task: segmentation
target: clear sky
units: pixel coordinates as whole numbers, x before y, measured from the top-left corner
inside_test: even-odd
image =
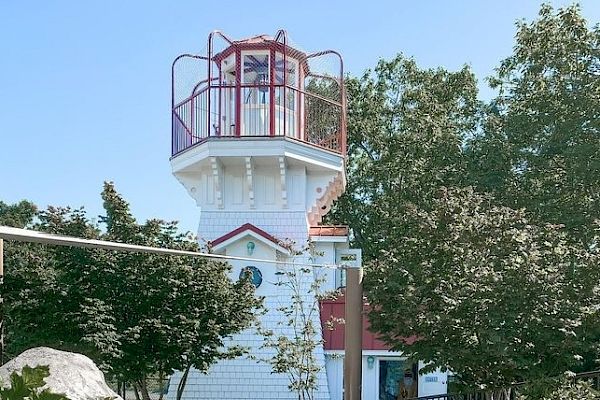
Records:
[[[344,56],[347,70],[356,76],[375,65],[379,58],[392,58],[398,51],[413,57],[423,66],[456,69],[469,63],[479,79],[482,98],[492,95],[484,81],[501,59],[510,54],[514,41],[515,21],[524,18],[530,20],[537,14],[540,2],[532,0],[388,1],[211,1],[111,1],[0,0],[0,201],[13,202],[27,198],[42,207],[49,205],[85,206],[93,217],[102,212],[100,194],[103,180],[111,180],[130,203],[136,217],[141,220],[151,217],[180,220],[183,230],[197,231],[198,210],[184,189],[170,174],[170,66],[174,57],[183,52],[199,53],[205,50],[207,33],[217,28],[238,39],[263,33],[273,34],[279,28],[286,28],[295,43],[307,50],[336,49]],[[600,0],[584,0],[580,3],[589,23],[600,23]],[[556,6],[571,4],[567,1],[551,1]]]

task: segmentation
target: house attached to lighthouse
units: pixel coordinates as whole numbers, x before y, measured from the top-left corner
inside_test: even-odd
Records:
[[[348,230],[344,227],[323,227],[320,222],[345,189],[346,121],[346,105],[342,58],[333,50],[307,53],[291,46],[285,31],[278,31],[274,37],[264,35],[236,41],[217,31],[209,35],[206,56],[181,55],[173,62],[172,127],[172,172],[200,208],[198,235],[201,242],[218,254],[292,263],[299,262],[338,263],[341,255],[348,252]],[[298,396],[288,389],[289,379],[285,374],[272,374],[270,365],[255,360],[273,356],[273,349],[263,348],[264,338],[252,328],[231,337],[230,343],[248,348],[251,356],[220,361],[205,374],[194,371],[189,376],[184,399],[294,399]],[[251,272],[257,295],[264,296],[267,312],[259,318],[263,328],[286,334],[281,322],[286,318],[278,309],[291,305],[291,295],[279,285],[284,264],[232,261],[234,279],[246,272]],[[342,399],[340,344],[330,343],[316,349],[313,355],[322,368],[317,377],[316,399]],[[390,371],[387,384],[394,386],[402,373],[392,361],[401,360],[400,355],[388,353],[383,347],[369,357],[363,357],[367,374],[372,370],[371,359],[382,354],[387,361],[380,365]],[[333,290],[343,286],[344,277],[341,270],[315,270],[309,276],[310,281],[318,272],[326,277],[323,290]],[[310,240],[320,254],[315,258],[293,256],[284,243],[293,243],[299,250]],[[374,381],[373,392],[365,393],[363,398],[385,398]],[[175,393],[180,374],[175,374],[171,379],[169,394]],[[316,67],[328,63],[336,69],[325,74]],[[316,333],[315,339],[336,338],[336,334]],[[339,309],[339,302],[326,304],[334,315]],[[419,377],[419,394],[429,393]],[[313,317],[316,326],[322,326],[317,312]],[[306,290],[307,297],[315,296]]]

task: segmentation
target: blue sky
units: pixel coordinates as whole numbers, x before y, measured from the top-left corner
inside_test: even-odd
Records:
[[[111,180],[130,203],[135,216],[141,220],[151,217],[180,220],[183,230],[197,231],[198,210],[184,189],[170,174],[170,66],[174,57],[183,52],[199,53],[205,50],[206,37],[211,30],[218,29],[237,39],[286,28],[295,43],[308,50],[337,49],[344,57],[347,71],[356,76],[376,64],[379,58],[390,58],[399,52],[413,56],[421,66],[457,69],[468,63],[479,78],[482,98],[489,98],[491,94],[484,81],[501,59],[510,54],[514,41],[515,21],[522,18],[530,20],[537,14],[540,2],[531,0],[393,1],[346,2],[338,1],[248,1],[244,2],[184,1],[32,1],[2,0],[0,4],[0,162],[1,169],[0,200],[7,202],[29,199],[42,207],[49,205],[85,206],[93,217],[102,212],[100,194],[103,180]],[[589,23],[600,22],[600,0],[582,0],[580,4]],[[567,1],[552,1],[555,6],[571,4]]]

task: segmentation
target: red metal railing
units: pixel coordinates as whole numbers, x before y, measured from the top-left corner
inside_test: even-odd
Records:
[[[176,155],[189,148],[210,138],[217,137],[267,136],[290,138],[346,155],[346,104],[343,78],[344,74],[343,61],[339,53],[329,50],[310,54],[306,54],[288,46],[287,32],[279,30],[273,39],[258,37],[236,42],[217,30],[208,35],[207,56],[185,54],[176,58],[172,66],[172,156]],[[258,84],[247,84],[241,81],[242,61],[242,51],[249,52],[263,50],[269,57],[269,80]],[[334,77],[317,74],[309,69],[308,62],[322,56],[335,56],[339,62],[339,76]],[[289,83],[287,72],[276,75],[275,65],[280,62],[286,69],[288,58],[296,61],[298,76]],[[186,63],[194,63],[192,75],[196,80],[191,87],[181,88],[180,84],[187,85],[186,76],[178,76],[176,86],[176,65],[185,69]],[[227,78],[222,70],[224,63],[231,54],[234,58],[236,74]],[[215,48],[215,39],[221,41],[226,48],[220,51]],[[321,83],[310,86],[317,81]]]
[[[294,87],[281,85],[240,85],[238,102],[236,85],[211,85],[206,84],[197,86],[193,95],[173,107],[172,123],[172,156],[212,137],[231,137],[254,136],[287,137],[340,153],[343,151],[344,133],[344,114],[342,104],[323,96],[298,89]],[[236,130],[236,121],[240,123],[240,128]]]

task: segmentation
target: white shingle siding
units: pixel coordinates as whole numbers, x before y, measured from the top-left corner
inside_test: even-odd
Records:
[[[201,214],[198,233],[201,245],[205,241],[213,240],[226,234],[246,223],[254,225],[280,240],[293,240],[298,247],[302,247],[306,244],[308,232],[306,218],[306,213],[303,211],[274,211],[270,212],[264,211],[248,212],[216,211],[203,211]]]
[[[314,222],[329,209],[330,204],[344,187],[337,184],[344,168],[344,157],[315,147],[279,138],[260,140],[239,138],[235,140],[216,140],[191,148],[171,159],[172,172],[184,186],[201,210],[198,234],[201,245],[218,238],[247,223],[251,224],[280,240],[294,242],[298,250],[306,246],[308,232],[308,216]],[[191,372],[184,395],[185,399],[293,399],[298,397],[288,390],[289,378],[285,375],[272,374],[270,365],[258,364],[253,360],[241,358],[234,360],[222,361],[213,366],[207,375]],[[258,265],[263,275],[263,283],[256,293],[265,297],[269,312],[261,318],[262,328],[277,330],[279,321],[285,321],[276,308],[291,303],[291,296],[272,283],[277,281],[273,264]],[[230,343],[250,347],[252,355],[265,357],[269,355],[268,350],[260,349],[264,338],[251,329],[232,337]],[[314,353],[322,368],[318,378],[317,399],[329,399],[323,351],[321,347]],[[257,249],[251,257],[274,259],[282,256],[265,241],[254,240]],[[246,247],[249,238],[235,236],[236,240],[223,245],[226,253],[247,256]],[[180,374],[176,374],[171,381],[168,397],[174,398]],[[241,262],[232,262],[232,278],[237,279],[241,268],[248,265]],[[320,314],[315,311],[313,324],[320,329]],[[305,285],[310,285],[311,275]],[[320,332],[316,340],[322,339]]]
[[[289,379],[287,375],[271,373],[271,365],[244,357],[231,360],[223,360],[212,366],[207,374],[203,374],[198,371],[191,371],[183,396],[184,400],[211,399],[296,399],[297,395],[288,389]],[[201,213],[199,232],[200,242],[213,240],[226,234],[246,223],[252,224],[280,240],[293,240],[298,248],[305,247],[308,231],[305,211],[205,211]],[[263,271],[263,283],[256,293],[265,297],[265,305],[268,311],[260,320],[262,327],[276,332],[292,334],[291,328],[285,326],[285,319],[276,308],[292,304],[289,290],[272,284],[277,278],[274,274],[275,265],[258,266]],[[250,349],[250,354],[257,358],[270,358],[274,353],[274,349],[261,349],[265,339],[252,328],[233,336],[228,343],[232,345],[240,345]],[[322,369],[318,375],[318,389],[315,393],[315,399],[330,399],[325,368],[325,359],[323,350],[320,345],[314,354]],[[168,396],[171,399],[175,398],[176,390],[181,375],[179,371],[171,378]],[[313,324],[320,329],[316,340],[321,339],[319,311],[313,314]],[[235,280],[241,266],[233,262],[234,268],[232,274]],[[313,278],[312,274],[303,277],[304,284],[308,286]],[[308,296],[305,301],[312,301]]]

